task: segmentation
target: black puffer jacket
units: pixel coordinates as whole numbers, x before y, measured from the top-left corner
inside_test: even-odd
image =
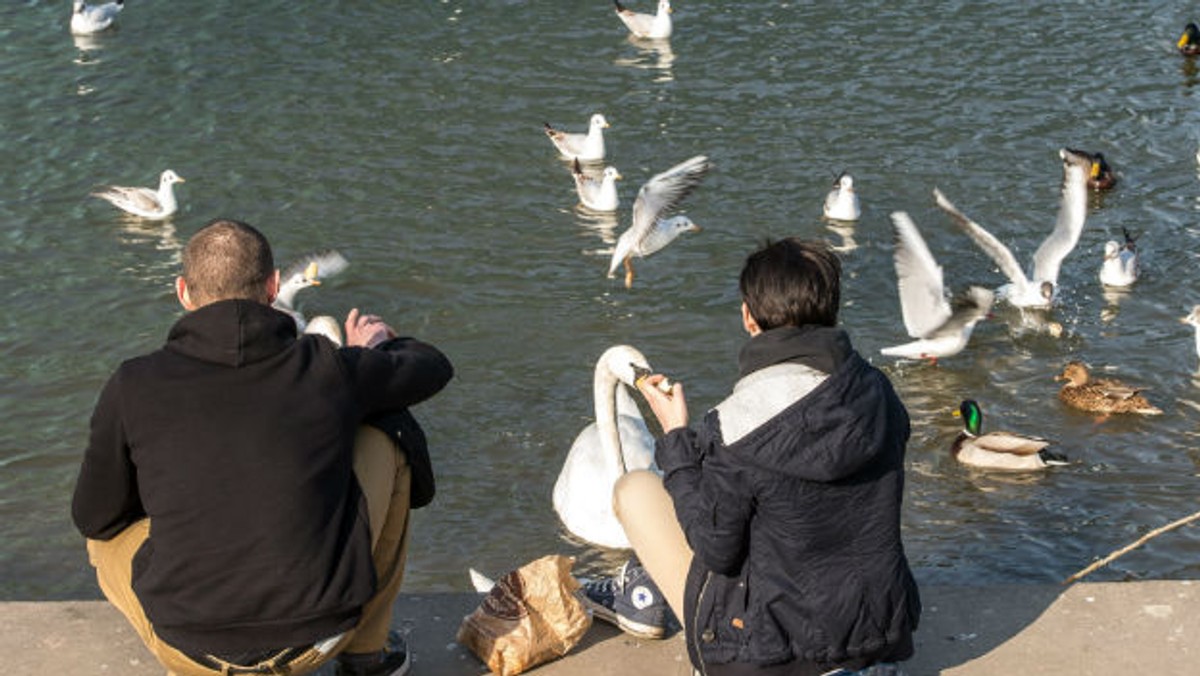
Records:
[[[909,417],[885,376],[853,351],[844,331],[821,327],[784,327],[760,334],[748,342],[741,355],[743,377],[729,399],[708,413],[701,424],[673,431],[659,441],[656,457],[694,556],[685,593],[685,624],[692,661],[705,673],[719,674],[727,664],[779,665],[768,673],[793,674],[818,673],[837,666],[860,668],[875,662],[904,660],[912,655],[911,635],[920,617],[920,599],[901,544],[900,519],[905,448],[909,435]]]

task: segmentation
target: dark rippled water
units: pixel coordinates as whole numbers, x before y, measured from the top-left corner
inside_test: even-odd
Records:
[[[117,31],[84,42],[67,34],[68,2],[10,2],[0,9],[0,264],[3,270],[0,357],[0,598],[71,598],[97,595],[68,506],[97,390],[121,359],[155,348],[179,313],[170,287],[181,243],[212,216],[237,216],[266,230],[282,262],[317,248],[337,246],[353,263],[343,275],[299,298],[305,312],[342,314],[354,304],[384,314],[400,329],[442,345],[459,367],[454,386],[418,411],[432,438],[440,482],[435,506],[417,513],[408,590],[466,589],[466,566],[496,573],[548,552],[577,553],[585,570],[620,559],[567,540],[550,506],[550,489],[571,441],[589,419],[592,362],[611,343],[635,344],[659,368],[686,383],[695,414],[717,402],[733,381],[740,336],[735,279],[744,255],[766,235],[819,237],[844,249],[844,323],[861,351],[889,372],[914,418],[905,524],[908,552],[923,583],[1055,581],[1149,530],[1196,510],[1200,389],[1193,333],[1177,321],[1199,298],[1198,69],[1172,48],[1187,19],[1175,2],[994,2],[726,3],[680,0],[670,49],[632,45],[606,2],[303,3],[217,1],[201,3],[128,3]],[[937,367],[881,359],[878,349],[904,340],[891,261],[891,210],[910,211],[952,283],[1000,284],[1000,274],[931,204],[934,185],[1028,259],[1055,219],[1060,177],[1058,147],[1103,151],[1121,174],[1118,189],[1094,200],[1082,240],[1063,268],[1062,339],[1019,333],[1004,310],[978,328],[969,350]],[[605,277],[609,249],[643,180],[697,152],[710,155],[719,167],[686,206],[703,229],[642,264],[632,291]],[[1055,437],[1074,464],[1036,477],[995,476],[964,470],[946,455],[958,423],[949,413],[967,395],[983,402],[986,425]],[[543,120],[580,130],[597,110],[609,118],[609,160],[625,175],[616,222],[577,214],[570,176],[540,131]],[[1059,405],[1052,376],[1072,357],[1152,389],[1161,418],[1096,422]],[[180,212],[166,224],[131,223],[87,193],[99,184],[151,185],[166,167],[184,176]],[[1096,579],[1198,577],[1200,533],[1193,527],[1164,536],[1095,575]],[[1124,226],[1142,234],[1145,276],[1130,293],[1106,296],[1096,278],[1103,244]],[[854,174],[865,212],[855,227],[835,229],[820,219],[822,194],[840,169]]]

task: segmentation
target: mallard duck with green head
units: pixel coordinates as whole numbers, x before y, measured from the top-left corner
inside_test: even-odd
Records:
[[[1071,361],[1065,367],[1062,373],[1054,377],[1056,381],[1066,381],[1059,392],[1060,400],[1070,406],[1081,410],[1103,414],[1130,413],[1145,415],[1161,415],[1162,410],[1154,406],[1140,393],[1148,388],[1132,387],[1112,379],[1092,379],[1087,368],[1081,361]]]
[[[1039,437],[1027,436],[1004,431],[993,431],[981,435],[982,411],[976,400],[962,400],[958,410],[953,414],[963,419],[963,429],[953,442],[951,449],[952,456],[961,463],[980,468],[999,470],[1039,470],[1050,466],[1070,464],[1065,456],[1047,449],[1053,442]]]

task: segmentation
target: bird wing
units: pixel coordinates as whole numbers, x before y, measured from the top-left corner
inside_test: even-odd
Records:
[[[1046,439],[1015,434],[1009,432],[995,431],[978,437],[973,440],[976,446],[988,451],[1018,455],[1034,455],[1052,443]]]
[[[945,294],[942,269],[933,257],[914,223],[906,212],[898,211],[891,214],[895,230],[894,260],[902,313],[907,331],[914,338],[925,337],[934,332],[951,317],[951,309]]]
[[[629,230],[635,244],[648,235],[657,221],[670,211],[678,207],[687,196],[691,193],[713,166],[706,156],[698,155],[676,165],[665,171],[654,176],[641,187],[634,203],[632,214],[632,223]]]
[[[556,129],[548,123],[544,123],[545,128],[545,132],[555,146],[563,155],[570,156],[578,155],[586,134],[568,132]]]
[[[110,186],[98,192],[92,193],[92,195],[106,200],[123,209],[131,209],[147,212],[155,212],[161,210],[162,206],[156,191],[147,188],[137,187]]]
[[[617,15],[628,29],[632,33],[636,35],[646,35],[651,31],[654,22],[655,16],[650,14],[636,12],[619,6],[616,10]]]
[[[947,320],[925,337],[932,339],[944,336],[956,335],[962,333],[966,327],[983,318],[989,313],[994,302],[995,294],[990,290],[976,286],[972,286],[954,299],[951,305],[951,314]]]
[[[583,172],[581,162],[575,157],[572,167],[572,174],[576,185],[577,193],[580,198],[585,204],[595,202],[603,182]]]
[[[348,267],[349,263],[347,259],[335,249],[326,249],[305,255],[288,266],[281,274],[281,279],[288,279],[295,275],[303,275],[310,264],[314,262],[317,264],[317,279],[324,279],[340,273]]]
[[[1060,207],[1054,229],[1038,248],[1034,255],[1033,275],[1036,281],[1048,281],[1056,285],[1061,263],[1076,245],[1082,232],[1086,216],[1087,200],[1087,171],[1080,166],[1068,165],[1065,170],[1065,174]]]
[[[956,224],[973,239],[976,243],[998,266],[1003,274],[1013,283],[1023,287],[1029,283],[1026,277],[1015,257],[1009,249],[993,235],[959,211],[944,195],[941,191],[935,188],[934,195],[937,205],[950,215]]]

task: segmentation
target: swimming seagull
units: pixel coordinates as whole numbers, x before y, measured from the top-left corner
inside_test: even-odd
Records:
[[[162,220],[174,214],[178,207],[173,189],[173,184],[186,182],[169,168],[161,174],[157,191],[148,188],[133,187],[110,186],[90,195],[106,200],[122,210],[139,217],[152,220]]]
[[[976,323],[988,315],[994,300],[993,291],[973,285],[957,299],[952,307],[947,298],[943,283],[943,271],[932,255],[914,223],[906,212],[898,211],[891,214],[896,234],[894,257],[902,313],[908,334],[918,340],[898,346],[882,348],[881,354],[912,359],[929,359],[935,362],[938,358],[955,355],[964,349]]]
[[[584,173],[580,161],[575,159],[572,166],[572,173],[578,195],[583,206],[594,211],[603,212],[615,211],[620,203],[615,182],[623,178],[615,167],[609,166],[605,168],[602,176],[598,179]]]
[[[88,5],[82,0],[75,0],[73,4],[73,12],[70,26],[72,34],[81,35],[96,33],[109,27],[115,20],[117,15],[123,8],[124,0],[118,0],[99,5]]]
[[[835,179],[833,187],[826,196],[823,209],[824,216],[831,219],[845,221],[855,221],[859,219],[861,214],[859,200],[853,186],[853,179],[849,174],[843,172]]]
[[[608,278],[614,277],[616,269],[623,263],[625,268],[625,286],[630,289],[634,276],[631,258],[649,256],[665,247],[683,233],[698,231],[699,227],[687,217],[682,215],[664,219],[663,215],[677,207],[701,181],[713,166],[706,156],[698,155],[654,176],[642,186],[633,205],[631,226],[619,237],[611,259]]]
[[[570,160],[577,159],[584,162],[595,162],[602,161],[605,156],[605,145],[603,131],[610,126],[602,114],[596,113],[591,116],[588,133],[573,133],[556,129],[548,123],[544,123],[545,132],[559,152],[564,158]]]
[[[1186,316],[1180,319],[1180,322],[1195,327],[1195,338],[1197,355],[1200,356],[1200,305],[1195,305],[1190,313]]]
[[[1124,241],[1123,245],[1113,240],[1108,241],[1105,246],[1105,253],[1099,276],[1101,282],[1104,286],[1115,287],[1125,287],[1130,286],[1137,280],[1139,273],[1139,267],[1138,254],[1135,242],[1136,238],[1132,237],[1126,228],[1122,227]]]
[[[342,344],[337,322],[329,318],[318,317],[308,320],[294,306],[296,294],[306,288],[320,285],[324,279],[342,272],[349,264],[346,258],[336,250],[330,249],[306,255],[290,265],[281,273],[280,286],[273,307],[292,316],[295,321],[298,333],[317,333],[328,336],[336,344]],[[335,335],[330,335],[330,321]]]
[[[1087,206],[1087,180],[1092,163],[1084,154],[1063,147],[1059,153],[1063,161],[1064,177],[1060,209],[1054,229],[1034,253],[1032,278],[1027,277],[1009,248],[982,227],[964,215],[938,190],[934,190],[935,200],[996,264],[1010,281],[997,290],[997,296],[1020,308],[1050,308],[1058,296],[1057,282],[1061,264],[1077,243],[1085,222]]]
[[[673,11],[669,0],[659,0],[656,14],[639,13],[627,8],[618,0],[614,0],[616,14],[622,21],[634,37],[652,39],[666,39],[671,36],[673,29],[671,15]]]

